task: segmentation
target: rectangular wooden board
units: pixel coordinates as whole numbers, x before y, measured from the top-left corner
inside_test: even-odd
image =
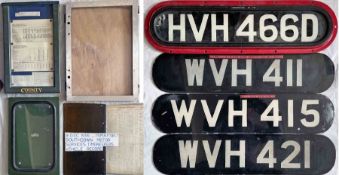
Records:
[[[129,96],[133,95],[133,48],[132,35],[133,31],[132,26],[132,6],[115,6],[113,7],[87,7],[73,8],[71,12],[71,34],[72,82],[72,96]]]
[[[105,133],[105,120],[106,116],[105,111],[105,105],[95,104],[75,104],[66,103],[64,106],[64,133],[68,132],[75,133]],[[64,152],[64,159],[63,163],[64,167],[64,174],[67,175],[95,174],[103,174],[106,172],[105,168],[105,151],[95,152]]]

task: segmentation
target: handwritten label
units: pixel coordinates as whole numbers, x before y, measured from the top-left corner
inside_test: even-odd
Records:
[[[117,133],[72,133],[68,132],[66,133],[65,134],[65,150],[66,152],[85,151],[103,151],[103,147],[119,146],[119,137]]]

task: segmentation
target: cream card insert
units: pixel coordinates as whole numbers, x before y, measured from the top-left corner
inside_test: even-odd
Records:
[[[50,19],[36,19],[32,20],[13,20],[11,23],[11,70],[12,74],[11,79],[11,86],[53,86],[54,82],[53,45],[53,21]]]

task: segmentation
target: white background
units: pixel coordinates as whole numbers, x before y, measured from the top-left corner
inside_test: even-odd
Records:
[[[69,2],[96,2],[100,0],[59,0],[60,5],[59,18],[59,38],[60,42],[59,47],[60,63],[60,94],[53,94],[31,95],[20,95],[22,94],[13,95],[5,94],[3,89],[0,93],[0,144],[0,175],[8,175],[8,136],[7,138],[8,130],[8,114],[7,109],[8,97],[29,96],[34,97],[40,96],[55,97],[60,97],[60,111],[59,109],[60,117],[59,124],[60,144],[60,149],[59,153],[60,159],[61,175],[62,173],[63,161],[62,157],[63,151],[63,111],[62,107],[65,102],[65,72],[65,29],[64,20],[65,8],[65,4]],[[139,46],[140,72],[141,80],[143,79],[143,71],[142,67],[143,61],[143,49],[144,45],[143,36],[143,17],[142,13],[143,7],[143,2],[140,2],[139,29]],[[4,63],[3,52],[3,27],[2,8],[0,8],[0,72],[0,78],[3,82],[4,78],[4,74],[3,67]],[[7,2],[46,1],[53,1],[51,0],[15,0],[17,1],[9,0],[0,0],[0,3]],[[143,82],[141,81],[140,84],[140,97],[141,103],[143,100]],[[105,0],[108,1],[115,1],[113,0]]]
[[[140,48],[145,48],[140,50],[140,55],[141,63],[144,59],[144,86],[145,91],[140,91],[144,92],[145,112],[144,119],[145,117],[145,131],[144,168],[144,175],[160,175],[153,165],[152,156],[152,152],[153,146],[156,140],[163,135],[153,125],[151,119],[151,108],[156,98],[164,93],[156,88],[153,83],[151,75],[151,67],[156,57],[161,54],[161,53],[153,49],[143,38],[143,14],[141,16],[139,34],[141,38],[140,41]],[[8,159],[7,161],[8,151],[7,144],[8,146],[7,135],[8,126],[7,103],[8,95],[5,95],[3,91],[1,91],[0,96],[0,151],[0,175],[7,175]],[[63,104],[65,98],[65,90],[63,85],[65,81],[65,76],[64,72],[65,68],[65,54],[64,25],[63,21],[64,7],[62,6],[60,10],[60,24],[59,28],[60,32],[60,70],[61,74],[60,78],[61,90],[60,99]],[[330,138],[334,143],[338,143],[337,134],[337,119],[338,115],[336,113],[336,118],[332,128],[324,134]],[[339,49],[337,46],[337,39],[336,42],[329,48],[324,51],[324,53],[331,57],[336,64],[337,69],[337,52]],[[338,107],[336,100],[337,98],[337,87],[338,81],[336,81],[331,88],[324,94],[329,96],[334,103],[337,111]],[[3,80],[3,45],[2,24],[0,28],[0,79]],[[140,4],[140,8],[141,15],[144,11],[147,13],[150,8],[161,0],[145,0],[145,6],[141,0]],[[338,2],[335,0],[324,0],[322,1],[328,4],[337,12]],[[71,2],[84,1],[82,0],[60,0],[60,4],[63,4],[67,2]],[[333,175],[337,174],[337,162],[336,165],[328,175]],[[62,128],[62,110],[60,110],[60,128]],[[2,10],[0,10],[0,25],[2,22]],[[60,146],[62,146],[62,138],[60,138]],[[49,94],[40,96],[54,96]],[[62,167],[62,158],[59,163]],[[0,0],[0,3],[7,1],[5,0]],[[60,150],[60,157],[62,154],[62,150]],[[62,129],[60,129],[60,136],[62,132]],[[339,155],[337,151],[337,158]]]
[[[155,141],[160,138],[163,134],[158,131],[153,125],[151,119],[151,112],[153,104],[158,97],[165,93],[157,89],[153,82],[151,72],[153,63],[156,57],[162,54],[151,47],[145,39],[144,56],[144,63],[145,101],[145,148],[144,152],[145,152],[144,164],[145,170],[144,169],[145,175],[160,175],[161,173],[157,171],[153,165],[152,158],[152,151]],[[331,127],[329,131],[323,134],[331,139],[334,143],[338,143],[337,134],[337,115],[332,127]],[[330,89],[323,94],[329,97],[336,107],[338,106],[336,101],[337,93],[336,91],[337,87],[337,80]],[[327,49],[323,52],[331,58],[336,64],[337,69],[337,46],[336,41],[331,47]],[[146,14],[150,9],[150,8],[161,1],[157,0],[145,0],[144,10]],[[324,2],[328,4],[336,11],[338,5],[336,0],[325,0],[321,2]],[[337,162],[335,166],[328,174],[331,175],[336,175],[337,170],[336,172]]]

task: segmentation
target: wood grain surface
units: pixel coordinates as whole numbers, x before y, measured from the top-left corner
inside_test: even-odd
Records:
[[[133,94],[133,74],[132,59],[133,55],[132,50],[132,7],[93,7],[89,8],[76,8],[72,9],[71,24],[72,64],[72,94],[75,96],[125,96]]]
[[[105,105],[95,104],[86,104],[66,103],[63,105],[64,111],[64,133],[68,132],[83,133],[105,133],[105,122],[106,114]],[[105,151],[93,152],[67,152],[66,153],[64,149],[63,157],[64,175],[72,175],[95,174],[104,174],[106,171],[106,163],[105,159],[106,155]]]
[[[121,174],[131,174],[136,175],[143,174],[143,110],[143,105],[107,105],[106,108],[106,133],[119,133],[119,147],[106,147],[106,170],[108,173]]]

